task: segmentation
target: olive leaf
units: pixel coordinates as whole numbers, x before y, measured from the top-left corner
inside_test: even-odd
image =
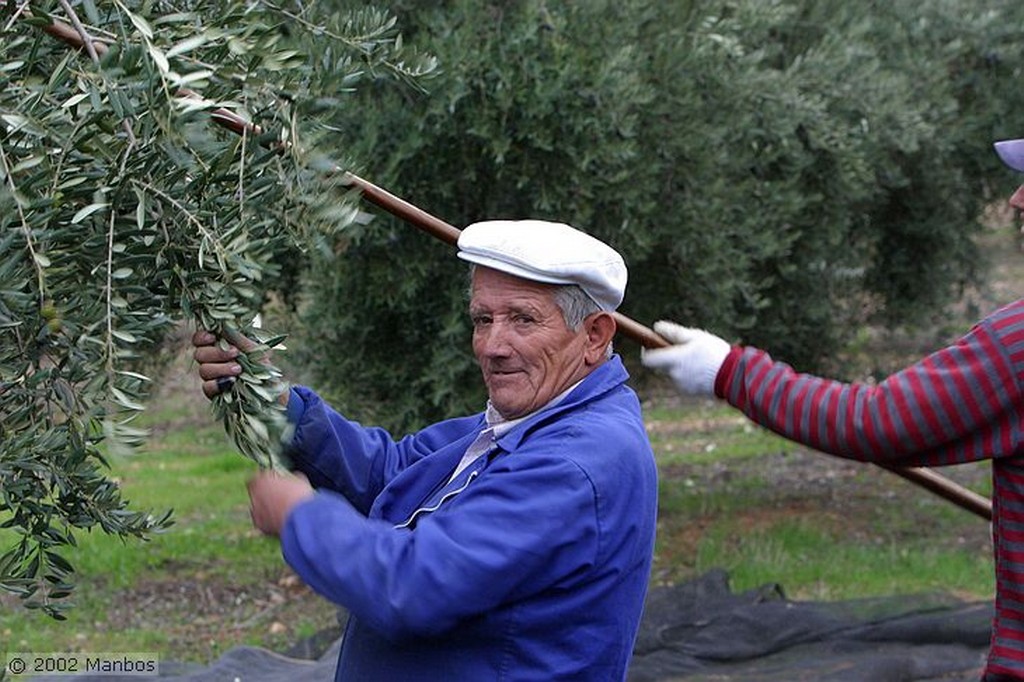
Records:
[[[270,2],[155,3],[132,0],[78,4],[60,0],[0,5],[0,526],[5,547],[0,555],[0,590],[19,596],[24,604],[60,619],[74,590],[74,568],[61,551],[75,544],[75,532],[98,527],[106,533],[143,540],[173,523],[171,513],[131,509],[117,482],[106,475],[107,457],[138,451],[148,433],[136,423],[153,389],[150,377],[163,344],[184,322],[224,335],[233,330],[253,336],[260,345],[241,360],[245,370],[235,388],[214,402],[213,409],[241,453],[263,467],[286,468],[280,449],[288,430],[277,398],[285,385],[265,354],[279,335],[246,328],[270,292],[287,287],[308,250],[330,251],[358,213],[340,170],[348,164],[327,118],[367,72],[410,83],[432,71],[434,62],[403,49],[391,16],[366,9],[336,16],[316,3],[294,11]],[[216,124],[230,115],[245,122],[236,132]]]

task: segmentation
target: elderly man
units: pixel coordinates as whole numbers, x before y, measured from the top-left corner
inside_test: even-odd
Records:
[[[334,411],[307,387],[293,387],[287,395],[287,413],[296,430],[288,453],[301,475],[259,474],[250,482],[253,522],[261,531],[280,536],[284,558],[313,589],[350,612],[336,675],[337,680],[624,680],[638,627],[649,576],[656,522],[656,469],[635,393],[625,385],[628,375],[610,346],[617,326],[611,313],[622,302],[627,274],[622,258],[607,245],[567,225],[537,221],[489,221],[468,226],[459,237],[459,257],[473,265],[469,311],[473,327],[472,346],[490,396],[485,412],[440,422],[397,441],[381,429],[361,426]],[[220,351],[210,333],[200,331],[193,337],[205,394],[211,397],[239,367],[231,361],[237,350]]]
[[[1022,298],[987,317],[957,342],[892,375],[878,385],[846,384],[794,372],[789,366],[772,360],[764,351],[751,347],[735,347],[711,333],[666,322],[655,323],[655,330],[675,346],[644,352],[643,364],[668,374],[682,393],[723,398],[757,422],[789,438],[825,452],[850,459],[903,466],[937,466],[991,459],[993,482],[993,537],[996,580],[995,617],[984,682],[1024,680],[1024,427],[1024,302]],[[1010,168],[1024,173],[1024,139],[996,143],[996,152]],[[1010,205],[1024,212],[1024,184],[1011,196]]]

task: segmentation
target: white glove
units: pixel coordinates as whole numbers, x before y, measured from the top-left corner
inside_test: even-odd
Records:
[[[682,394],[714,396],[714,385],[718,372],[731,349],[730,344],[721,338],[703,330],[685,327],[668,321],[659,321],[654,324],[655,332],[674,345],[663,348],[642,350],[642,362],[645,366],[668,375]]]

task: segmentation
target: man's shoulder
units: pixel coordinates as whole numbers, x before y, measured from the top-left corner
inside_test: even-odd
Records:
[[[614,403],[623,402],[634,409],[639,417],[639,402],[634,391],[628,386],[629,374],[620,356],[614,355],[600,365],[573,390],[564,402],[569,404],[580,405],[595,402],[609,402]]]
[[[619,367],[611,372],[602,380],[588,384],[584,382],[568,396],[561,409],[555,411],[552,420],[564,420],[568,424],[586,424],[586,428],[598,432],[619,430],[625,426],[643,424],[643,418],[638,395],[628,386],[624,369],[619,362]]]
[[[555,412],[545,419],[539,420],[523,432],[519,446],[527,450],[561,458],[576,459],[582,454],[587,461],[594,461],[606,457],[615,457],[624,451],[649,452],[650,447],[639,402],[634,392],[624,384],[588,400],[580,401]],[[552,441],[559,443],[558,449],[549,448]]]

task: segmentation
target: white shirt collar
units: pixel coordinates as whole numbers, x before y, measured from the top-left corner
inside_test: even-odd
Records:
[[[582,378],[539,409],[521,417],[511,420],[505,420],[488,399],[485,413],[485,420],[487,425],[470,445],[457,466],[449,478],[449,483],[455,479],[460,473],[482,454],[491,450],[495,441],[516,426],[532,416],[561,402],[582,380]]]
[[[506,433],[520,423],[528,419],[534,415],[558,404],[573,390],[583,381],[581,379],[556,396],[550,401],[538,409],[528,414],[512,420],[505,420],[492,403],[488,400],[485,412],[485,419],[488,427],[496,438]]]

